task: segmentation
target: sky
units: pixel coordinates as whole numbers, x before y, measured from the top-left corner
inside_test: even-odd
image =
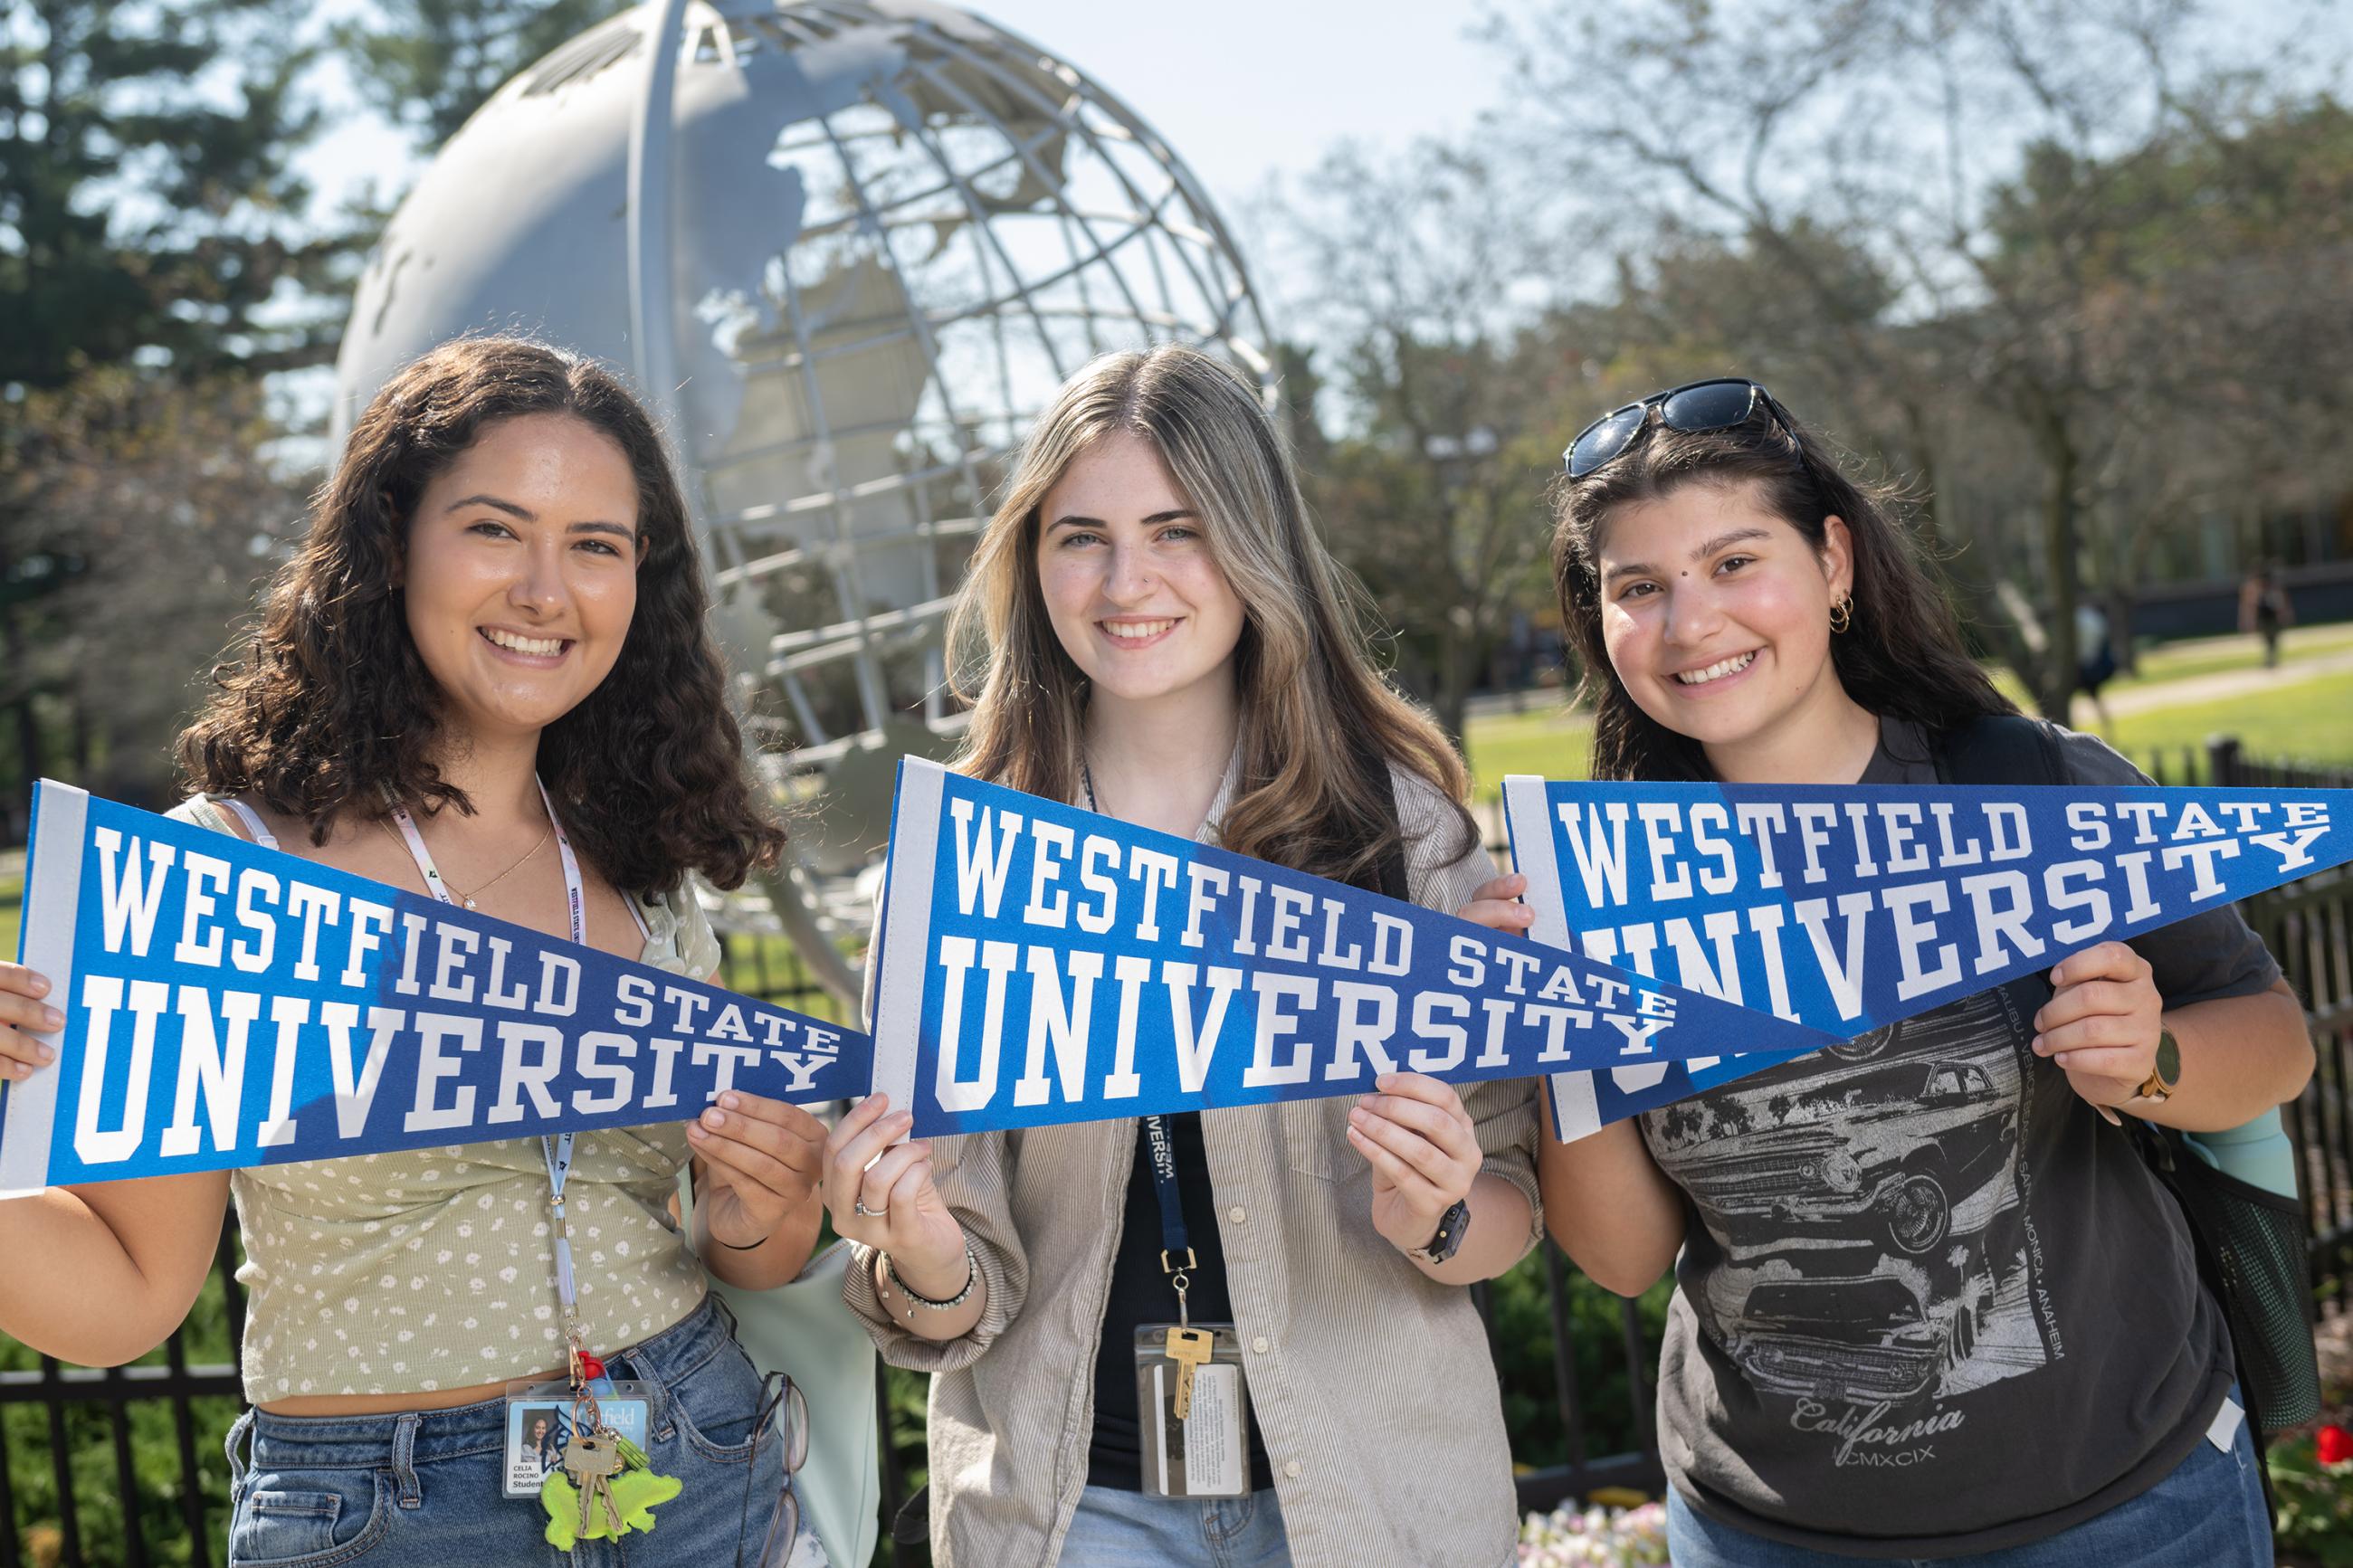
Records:
[[[1491,53],[1465,36],[1475,7],[1444,0],[1187,0],[1183,6],[1138,5],[1130,0],[983,0],[965,6],[1060,56],[1126,102],[1187,162],[1248,245],[1250,204],[1271,177],[1303,174],[1335,142],[1349,138],[1387,149],[1467,130],[1492,101],[1498,67]],[[403,138],[359,104],[339,66],[329,66],[315,85],[332,110],[332,128],[302,155],[300,164],[329,207],[373,182],[381,192],[404,188],[419,165]],[[313,25],[356,13],[362,0],[324,0]],[[1285,280],[1261,279],[1280,298]]]
[[[1262,306],[1278,333],[1310,339],[1318,278],[1302,275],[1297,248],[1270,243],[1281,205],[1269,195],[1276,183],[1294,188],[1338,142],[1356,141],[1377,152],[1398,152],[1419,139],[1461,137],[1502,100],[1509,62],[1472,36],[1480,16],[1525,16],[1545,0],[1186,0],[1181,5],[1140,4],[1137,0],[951,0],[1039,45],[1092,78],[1152,125],[1202,182],[1242,249]],[[332,127],[300,159],[325,212],[372,185],[380,198],[407,188],[424,163],[406,141],[366,107],[332,56],[314,82]],[[2324,58],[2337,63],[2319,73],[2346,91],[2344,62],[2353,58],[2353,0],[2221,0],[2210,15],[2223,33],[2284,41],[2306,68]],[[373,0],[319,0],[310,24],[322,32],[336,19],[362,16]],[[1980,148],[1980,176],[2002,161],[2003,148]]]
[[[1348,137],[1389,147],[1467,129],[1493,99],[1499,68],[1488,50],[1464,36],[1473,6],[1419,0],[1188,0],[1183,7],[1108,3],[1103,0],[989,0],[972,8],[1067,58],[1124,100],[1187,161],[1223,206],[1235,206],[1273,172],[1298,173],[1314,164],[1331,143]]]

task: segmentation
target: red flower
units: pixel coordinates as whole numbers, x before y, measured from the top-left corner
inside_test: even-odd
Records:
[[[2331,1466],[2353,1460],[2353,1433],[2339,1426],[2332,1424],[2321,1427],[2316,1434],[2316,1456],[2321,1465]]]

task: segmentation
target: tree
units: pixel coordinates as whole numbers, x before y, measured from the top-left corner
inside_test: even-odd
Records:
[[[322,124],[305,83],[322,53],[301,0],[159,0],[132,6],[85,0],[0,0],[0,719],[9,737],[0,839],[21,832],[22,785],[43,772],[58,772],[126,799],[160,802],[169,782],[165,742],[198,694],[194,682],[246,608],[276,531],[301,508],[270,456],[281,434],[262,387],[269,373],[322,363],[335,353],[354,255],[372,236],[380,213],[320,214],[290,160]],[[391,0],[368,13],[377,27],[334,30],[364,89],[398,122],[438,142],[512,72],[615,7],[608,0]]]
[[[2327,99],[2288,104],[2230,128],[2205,128],[2151,145],[2108,183],[2098,228],[2102,286],[2086,340],[2116,392],[2099,437],[2107,460],[2087,512],[2097,570],[2109,590],[2111,622],[2125,618],[2148,563],[2170,542],[2162,523],[2306,510],[2353,489],[2353,466],[2339,437],[2353,398],[2353,383],[2332,370],[2353,354],[2353,113]],[[2037,244],[2039,189],[2020,189],[2004,213],[2004,227],[2022,247]]]
[[[1816,342],[1882,392],[1904,456],[1937,493],[1932,526],[1954,533],[1959,431],[1982,427],[1967,403],[1995,415],[2024,444],[2039,481],[2030,528],[1973,519],[1966,532],[2011,536],[2023,550],[1995,566],[2009,604],[2037,608],[2013,648],[2045,710],[2063,716],[2077,667],[2073,624],[2085,526],[2114,475],[2115,410],[2137,386],[2099,349],[2104,315],[2120,290],[2148,288],[2161,247],[2115,244],[2123,226],[2177,220],[2130,202],[2158,149],[2215,142],[2251,110],[2249,80],[2199,49],[2219,18],[2194,0],[1861,0],[1728,7],[1676,0],[1590,7],[1557,2],[1528,22],[1493,20],[1489,37],[1517,71],[1521,145],[1557,168],[1582,206],[1643,220],[1651,238],[1704,234],[1777,265],[1817,314]],[[1855,290],[1849,259],[1859,254],[1887,289]]]
[[[379,0],[373,9],[376,25],[345,22],[335,29],[335,43],[350,56],[364,93],[386,117],[408,131],[419,147],[430,151],[448,140],[510,77],[621,7],[611,0]]]
[[[1542,489],[1557,465],[1560,367],[1543,366],[1520,353],[1514,291],[1532,278],[1540,251],[1535,232],[1493,167],[1468,150],[1423,142],[1387,165],[1347,145],[1328,156],[1282,215],[1282,239],[1301,252],[1301,272],[1324,284],[1306,310],[1332,363],[1336,437],[1305,444],[1316,506],[1336,554],[1366,583],[1398,634],[1398,673],[1454,736],[1461,735],[1467,698],[1522,605],[1549,602],[1541,564],[1547,531]]]
[[[0,668],[0,710],[16,710],[24,777],[10,781],[9,809],[23,804],[18,788],[43,771],[63,772],[94,791],[137,805],[163,805],[172,793],[168,740],[202,697],[202,678],[252,606],[254,587],[277,545],[299,527],[301,496],[259,457],[271,432],[258,384],[245,376],[190,384],[119,365],[89,373],[62,391],[28,393],[0,437],[0,584],[14,575],[44,587],[39,596],[0,600],[7,662]],[[40,729],[63,740],[52,750]]]
[[[349,235],[311,221],[309,190],[290,162],[320,124],[301,84],[315,56],[300,39],[301,0],[160,0],[132,6],[92,0],[0,2],[0,706],[16,753],[7,813],[20,809],[26,779],[69,760],[77,778],[139,755],[145,762],[118,778],[136,798],[153,799],[161,783],[163,734],[133,732],[138,719],[168,720],[190,663],[165,666],[184,606],[203,615],[229,570],[207,551],[192,560],[179,519],[229,470],[257,471],[259,375],[332,357],[340,326],[334,267],[349,254]],[[177,443],[172,476],[149,465],[163,446]],[[100,491],[122,507],[110,516],[90,503]],[[168,424],[142,436],[132,426],[150,415]],[[90,599],[99,583],[128,596]],[[216,621],[203,653],[219,646]]]
[[[0,5],[0,386],[59,387],[84,363],[118,364],[140,354],[185,374],[208,374],[231,362],[268,368],[322,360],[333,352],[333,313],[301,308],[298,295],[322,280],[343,242],[303,225],[309,191],[288,160],[318,130],[318,114],[297,89],[311,54],[293,40],[301,0],[164,0],[132,6],[94,0],[15,0]]]

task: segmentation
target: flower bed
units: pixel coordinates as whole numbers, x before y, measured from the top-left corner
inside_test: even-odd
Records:
[[[1580,1510],[1567,1504],[1549,1514],[1529,1512],[1521,1528],[1517,1562],[1524,1568],[1629,1568],[1668,1564],[1665,1511],[1662,1503],[1649,1502],[1631,1508],[1592,1506]]]
[[[2319,1568],[2353,1568],[2353,1432],[2331,1423],[2314,1433],[2279,1440],[2271,1448],[2267,1463],[2279,1510],[2275,1519],[2275,1539],[2284,1562],[2317,1564]]]

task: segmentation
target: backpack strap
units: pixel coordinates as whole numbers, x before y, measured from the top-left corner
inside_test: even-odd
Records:
[[[2019,713],[1984,715],[1932,739],[1931,749],[1940,784],[1967,785],[2015,784],[2063,784],[2067,780],[2055,728],[2046,721]]]
[[[2061,784],[2067,782],[2056,731],[2048,722],[2020,713],[1982,715],[1957,728],[1930,737],[1930,751],[1940,784],[1968,785],[2025,784]],[[2035,969],[2003,985],[2021,1022],[2030,1019],[2053,994],[2046,971]]]
[[[2179,1131],[2129,1117],[2123,1134],[2158,1182],[2170,1191],[2184,1215],[2202,1282],[2221,1305],[2236,1358],[2242,1394],[2260,1451],[2273,1433],[2306,1423],[2320,1408],[2317,1364],[2306,1313],[2311,1300],[2297,1201],[2237,1181],[2189,1151]],[[2055,727],[2041,720],[2015,714],[1982,717],[1932,741],[1939,781],[1956,784],[2063,784],[2067,782]],[[2045,973],[2037,970],[2003,987],[2027,1017],[2052,994]],[[2268,1469],[2258,1467],[2269,1499]]]

